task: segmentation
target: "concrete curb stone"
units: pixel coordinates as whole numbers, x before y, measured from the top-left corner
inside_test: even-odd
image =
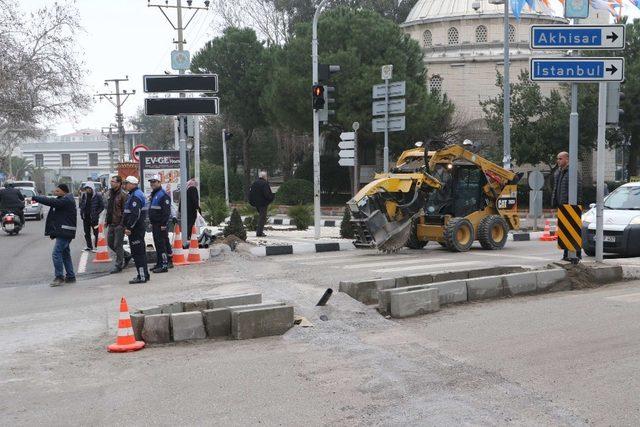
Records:
[[[164,304],[160,306],[162,313],[163,314],[167,314],[180,313],[184,311],[183,303],[181,302],[176,302],[168,304]]]
[[[162,344],[171,342],[171,330],[170,325],[171,323],[169,314],[155,314],[153,315],[145,315],[145,318],[142,333],[142,337],[145,342],[149,344]]]
[[[467,302],[468,298],[467,281],[463,280],[451,280],[453,281],[440,282],[429,285],[429,287],[434,288],[438,290],[439,304],[443,305],[456,303]]]
[[[215,309],[208,309],[203,311],[203,317],[206,333],[208,338],[223,337],[228,337],[231,333],[231,312],[229,308],[217,308]]]
[[[234,339],[249,339],[283,334],[293,327],[294,323],[294,311],[293,306],[286,305],[271,307],[259,307],[231,310],[231,334]]]
[[[555,268],[553,269],[536,271],[536,281],[537,291],[543,292],[551,289],[555,287],[557,283],[566,279],[567,277],[567,270],[560,268]]]
[[[431,313],[440,310],[439,304],[438,289],[432,288],[425,289],[421,289],[403,292],[397,292],[390,295],[391,299],[390,303],[391,311],[391,316],[395,318],[402,318]]]
[[[251,304],[257,304],[262,302],[262,295],[255,293],[248,293],[246,294],[242,294],[226,296],[214,297],[206,299],[207,307],[209,309],[221,308]]]
[[[177,342],[182,341],[196,339],[202,339],[206,338],[206,334],[204,326],[202,313],[199,311],[194,311],[190,312],[176,313],[171,314],[171,321],[173,341]]]
[[[198,300],[200,301],[191,301],[183,302],[184,312],[198,311],[202,311],[207,309],[208,307],[207,301],[203,300]]]
[[[467,288],[468,301],[498,298],[505,296],[505,292],[503,282],[501,276],[490,276],[486,277],[482,277],[466,280]]]
[[[136,340],[139,341],[143,340],[142,337],[142,333],[144,325],[145,318],[145,314],[139,313],[130,314],[130,316],[132,327],[134,334]]]
[[[507,295],[514,295],[532,293],[537,290],[537,276],[536,272],[525,272],[523,273],[518,273],[503,275],[503,281],[504,289]]]

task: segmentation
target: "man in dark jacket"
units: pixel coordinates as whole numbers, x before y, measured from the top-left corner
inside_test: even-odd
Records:
[[[200,210],[198,187],[197,181],[193,178],[187,182],[187,241],[182,243],[186,246],[184,247],[188,246],[192,230],[196,220],[197,214]],[[178,211],[179,217],[182,212],[181,207],[181,203],[179,203],[178,207]]]
[[[260,237],[264,236],[263,229],[266,221],[268,205],[274,201],[274,195],[267,180],[267,172],[262,170],[259,174],[259,178],[251,185],[249,193],[249,203],[256,208],[259,214],[259,218],[256,230],[256,236]]]
[[[146,283],[150,278],[147,264],[145,238],[145,221],[146,211],[145,207],[146,203],[144,194],[138,187],[139,180],[136,177],[130,176],[125,179],[125,190],[129,192],[129,197],[124,208],[123,224],[125,229],[124,233],[128,236],[131,253],[133,257],[137,273],[137,277],[129,281],[130,284]]]
[[[25,203],[24,205],[25,198],[21,191],[14,187],[13,181],[6,181],[4,189],[0,189],[0,213],[5,212],[11,212],[15,214],[20,218],[22,226],[25,226],[24,209]]]
[[[83,193],[80,202],[80,213],[83,224],[85,238],[87,246],[86,246],[85,250],[90,251],[97,247],[99,228],[99,218],[101,213],[104,209],[104,201],[102,195],[94,189],[93,183],[89,182],[82,189]]]
[[[110,179],[110,188],[108,196],[105,222],[107,226],[107,242],[110,249],[115,252],[116,256],[115,266],[111,273],[112,274],[120,272],[131,258],[130,254],[123,249],[124,227],[122,223],[123,219],[124,209],[128,196],[123,189],[122,177],[115,175]]]
[[[45,236],[49,236],[55,243],[52,255],[53,264],[55,273],[55,280],[49,285],[53,287],[62,285],[64,283],[74,283],[76,280],[70,250],[71,241],[75,238],[77,221],[77,214],[76,203],[74,198],[66,184],[59,184],[54,191],[55,198],[42,196],[33,196],[33,200],[44,205],[50,206],[45,225]],[[66,270],[66,278],[64,273]]]
[[[169,264],[169,255],[166,248],[169,246],[168,225],[171,215],[171,200],[169,196],[163,188],[160,180],[160,176],[156,175],[148,179],[152,190],[150,195],[149,216],[149,220],[152,226],[152,230],[156,255],[156,264],[151,271],[155,273],[167,273]]]
[[[569,154],[566,152],[560,152],[557,156],[557,169],[554,175],[554,184],[551,202],[552,208],[556,209],[565,204],[569,204]],[[580,173],[577,174],[577,204],[582,205],[582,186]],[[564,250],[563,260],[569,260],[568,255],[568,251]],[[580,249],[577,253],[577,257],[581,259],[581,252]]]

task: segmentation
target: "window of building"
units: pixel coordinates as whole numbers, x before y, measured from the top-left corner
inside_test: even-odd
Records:
[[[430,30],[426,30],[423,34],[423,39],[424,47],[432,47],[433,45],[433,39],[432,34]]]
[[[509,25],[509,42],[512,43],[516,42],[516,30],[515,26],[511,25]]]
[[[98,166],[98,153],[88,153],[88,158],[89,166],[96,167],[94,166]]]
[[[453,27],[450,27],[448,31],[448,44],[451,45],[455,45],[459,44],[459,32],[457,28]]]
[[[475,33],[476,37],[476,43],[487,43],[488,39],[488,31],[486,26],[482,25],[476,27]]]
[[[442,93],[442,77],[438,75],[433,75],[430,80],[429,83],[429,88],[430,92],[435,94],[435,93],[439,94]]]
[[[71,161],[70,154],[61,154],[61,159],[62,167],[70,167],[71,165]]]
[[[44,158],[43,154],[35,154],[34,156],[35,162],[35,166],[38,167],[43,167],[44,165]]]

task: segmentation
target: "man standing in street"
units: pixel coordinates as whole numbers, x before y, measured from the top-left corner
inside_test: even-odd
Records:
[[[71,241],[75,238],[77,221],[77,214],[76,203],[74,198],[66,184],[59,184],[54,191],[55,198],[42,196],[33,196],[33,200],[44,205],[50,206],[45,225],[45,236],[49,236],[55,243],[52,254],[52,258],[55,274],[55,280],[49,285],[53,287],[60,286],[65,283],[75,283],[76,280],[70,250]],[[66,269],[66,278],[64,273]]]
[[[171,200],[169,196],[162,187],[159,176],[155,175],[149,179],[149,181],[152,191],[150,195],[149,218],[151,224],[156,254],[156,264],[151,271],[155,273],[165,273],[168,271],[169,257],[167,250],[169,240],[168,231],[168,224],[171,214]]]
[[[84,250],[89,251],[95,250],[97,246],[99,230],[99,219],[100,215],[104,209],[104,201],[102,195],[94,190],[93,182],[89,182],[82,188],[83,194],[80,201],[80,212],[83,223],[84,233],[87,246]]]
[[[274,201],[274,195],[267,180],[267,171],[260,171],[258,179],[251,185],[249,193],[249,203],[256,208],[259,214],[259,218],[256,230],[256,237],[264,237],[263,229],[266,221],[268,205]]]
[[[122,178],[116,174],[110,181],[110,188],[108,197],[105,222],[107,226],[107,239],[109,248],[116,254],[115,268],[111,271],[111,274],[119,273],[124,268],[131,258],[130,254],[125,252],[123,248],[124,231],[123,220],[124,209],[127,199],[127,195],[123,190]]]
[[[21,191],[14,187],[14,182],[9,180],[5,182],[5,188],[0,190],[0,213],[5,211],[12,212],[20,218],[22,227],[25,227],[24,209],[25,203],[25,198]]]
[[[133,257],[137,273],[136,277],[128,282],[131,284],[146,283],[150,278],[147,264],[145,238],[145,205],[146,205],[144,193],[138,187],[139,182],[136,177],[130,176],[125,179],[125,190],[129,192],[129,197],[125,205],[123,218],[124,234],[128,236],[131,253]]]
[[[566,152],[560,152],[557,156],[557,169],[554,175],[554,185],[551,202],[552,208],[557,209],[565,204],[569,204],[569,154]],[[577,185],[577,204],[582,205],[582,192],[581,177],[578,172]],[[563,260],[569,261],[568,251],[564,250]],[[581,250],[578,250],[576,255],[580,260],[581,256]]]

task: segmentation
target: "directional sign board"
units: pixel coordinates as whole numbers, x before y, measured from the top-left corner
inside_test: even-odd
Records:
[[[384,100],[380,101],[374,101],[372,106],[373,116],[383,115],[388,112],[388,114],[401,114],[405,113],[406,107],[406,102],[404,97],[399,99],[390,99],[388,104],[388,108]]]
[[[565,50],[569,49],[578,50],[621,50],[625,48],[625,25],[603,25],[599,26],[577,25],[533,25],[531,28],[530,49],[549,50]]]
[[[351,141],[355,140],[355,133],[353,132],[342,132],[340,136],[341,141]]]
[[[355,145],[355,141],[353,140],[349,140],[351,141],[340,141],[338,146],[339,146],[340,149],[353,149]]]
[[[355,161],[354,158],[340,158],[339,163],[340,166],[352,167],[355,165]]]
[[[207,97],[205,98],[149,98],[145,99],[145,115],[157,115],[174,116],[183,114],[190,115],[217,115],[219,111],[219,98]]]
[[[570,58],[531,58],[530,65],[531,81],[587,82],[620,81],[621,83],[624,79],[624,58]]]
[[[389,117],[388,122],[388,130],[391,132],[397,131],[401,131],[405,130],[406,125],[405,120],[405,116],[396,116],[394,117]],[[387,127],[384,118],[377,118],[372,121],[372,132],[384,132]]]
[[[339,153],[339,157],[342,158],[354,158],[354,150],[352,149],[350,150],[340,150]]]
[[[215,74],[190,74],[188,75],[147,75],[143,76],[144,92],[151,93],[182,92],[207,92],[214,93],[218,92],[218,76]]]
[[[406,92],[406,81],[401,81],[398,82],[389,83],[388,97],[404,96]],[[385,98],[387,90],[386,84],[373,85],[373,99]]]

